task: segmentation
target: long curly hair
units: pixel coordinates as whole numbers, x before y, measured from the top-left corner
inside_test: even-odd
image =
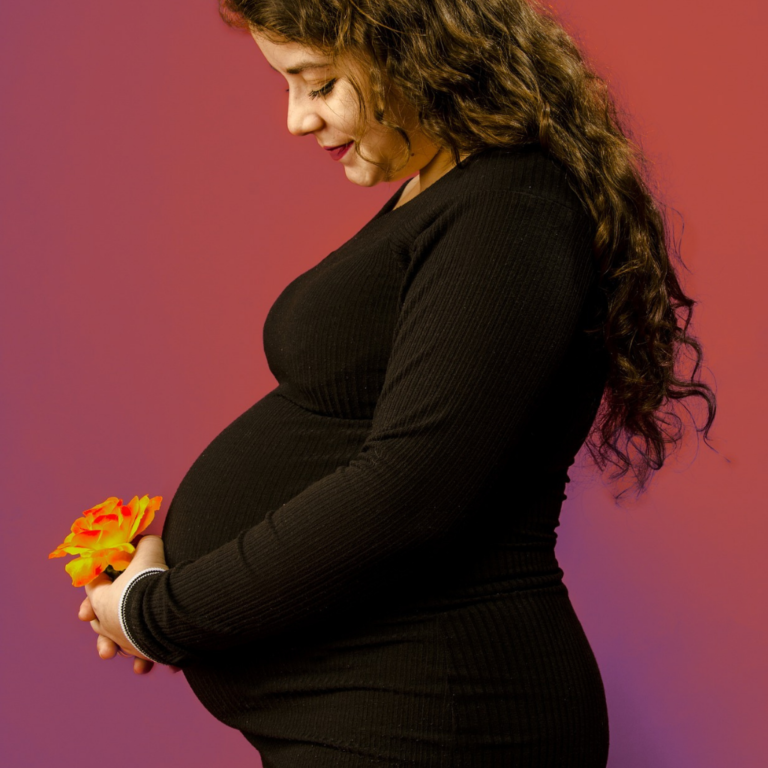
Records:
[[[508,147],[537,143],[565,168],[570,184],[595,223],[593,249],[605,302],[599,325],[589,331],[602,334],[611,360],[602,402],[585,446],[600,471],[613,464],[612,481],[631,473],[638,496],[645,491],[649,479],[682,440],[683,423],[674,408],[677,401],[696,396],[706,403],[707,417],[704,427],[693,426],[707,438],[717,410],[714,390],[699,378],[703,357],[701,345],[689,331],[695,301],[684,293],[672,264],[684,266],[659,196],[652,193],[647,159],[620,117],[605,81],[598,76],[553,14],[532,0],[226,0],[219,0],[219,12],[228,25],[257,31],[274,42],[297,42],[343,65],[359,100],[359,126],[364,136],[370,108],[376,121],[398,134],[410,151],[408,133],[387,115],[393,94],[416,106],[421,130],[436,144],[451,152],[454,161],[488,147]],[[632,487],[632,483],[614,496],[618,498]]]

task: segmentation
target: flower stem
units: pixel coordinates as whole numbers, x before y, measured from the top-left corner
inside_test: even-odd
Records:
[[[107,566],[104,572],[110,579],[113,583],[119,575],[123,573],[123,571],[116,571],[111,564]]]

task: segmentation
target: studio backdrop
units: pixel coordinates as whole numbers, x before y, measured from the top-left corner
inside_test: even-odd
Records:
[[[164,504],[148,532],[161,533],[164,514],[184,473],[211,438],[276,385],[263,354],[262,328],[269,307],[284,287],[356,233],[394,192],[395,184],[355,187],[312,136],[296,137],[287,132],[285,81],[266,64],[249,35],[220,21],[215,0],[117,3],[41,0],[0,4],[0,227],[2,342],[2,729],[0,762],[13,768],[92,765],[201,768],[254,766],[255,752],[239,733],[214,720],[195,699],[183,676],[158,666],[147,676],[133,675],[128,659],[100,660],[93,631],[76,617],[85,590],[73,588],[61,561],[47,558],[79,513],[109,496],[162,495]],[[710,449],[690,436],[640,500],[616,507],[606,481],[581,459],[571,471],[556,551],[572,601],[591,643],[605,682],[611,729],[610,768],[756,768],[764,764],[766,696],[768,685],[765,548],[768,532],[764,494],[766,343],[766,86],[765,3],[737,0],[726,7],[685,0],[552,0],[550,4],[610,86],[638,144],[642,145],[689,270],[680,273],[686,292],[697,300],[693,331],[704,345],[707,380],[717,388],[718,410]]]

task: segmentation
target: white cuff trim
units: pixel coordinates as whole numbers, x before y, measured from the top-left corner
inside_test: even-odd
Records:
[[[138,581],[148,575],[155,572],[163,572],[168,569],[156,567],[152,567],[143,570],[133,575],[130,580],[126,583],[121,594],[119,605],[119,620],[122,631],[131,644],[144,656],[151,661],[161,664],[163,663],[151,657],[139,647],[127,628],[125,620],[125,608],[127,595],[131,587]]]

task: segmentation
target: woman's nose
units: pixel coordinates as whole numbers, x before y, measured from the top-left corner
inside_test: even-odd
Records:
[[[287,123],[288,130],[293,135],[300,136],[315,132],[322,127],[322,119],[317,112],[314,105],[307,99],[300,96],[294,97],[293,94],[289,94],[289,101]]]

